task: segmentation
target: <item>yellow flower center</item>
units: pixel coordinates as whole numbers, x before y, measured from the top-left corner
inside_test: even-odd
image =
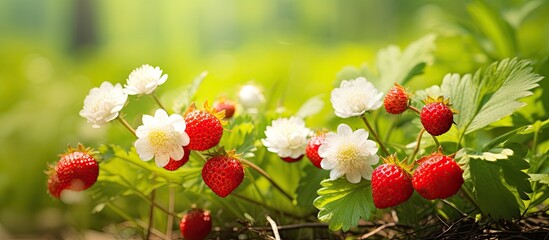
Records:
[[[175,133],[171,131],[164,131],[161,129],[157,129],[151,131],[148,136],[149,142],[151,146],[155,149],[165,149],[171,147],[175,141],[176,137]]]
[[[358,163],[359,159],[359,150],[356,146],[352,145],[345,145],[347,146],[342,146],[339,150],[337,154],[337,157],[340,161],[341,165],[345,167],[347,169],[356,167]]]

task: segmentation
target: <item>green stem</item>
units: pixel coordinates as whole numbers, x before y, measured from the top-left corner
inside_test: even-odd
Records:
[[[171,187],[169,181],[168,183],[169,189],[168,210],[169,212],[173,212],[174,211],[175,201],[175,189],[172,185]],[[167,225],[166,230],[166,234],[169,240],[172,236],[172,229],[174,220],[174,216],[170,214],[168,214]]]
[[[386,156],[390,155],[388,151],[384,145],[383,145],[382,141],[380,141],[379,137],[372,127],[371,126],[367,119],[366,119],[365,115],[362,115],[361,118],[369,130],[371,134],[372,134],[379,145],[382,151]]]
[[[414,161],[415,157],[418,152],[420,147],[421,141],[422,136],[426,129],[422,128],[419,133],[416,140],[416,145],[412,154],[410,158],[410,161]]]
[[[476,208],[476,209],[480,210],[481,209],[477,202],[474,199],[471,193],[462,185],[461,189],[464,194],[465,198],[471,202]]]
[[[408,108],[413,111],[419,115],[422,113],[418,110],[418,109],[413,106],[410,105]]]
[[[122,116],[120,116],[117,118],[122,125],[127,129],[136,137],[137,137],[135,129],[132,127],[131,126]]]
[[[166,109],[160,101],[154,92],[151,95],[154,100],[158,106],[162,109],[166,111]]]
[[[249,167],[253,169],[268,180],[275,188],[283,194],[286,198],[290,200],[290,202],[293,202],[293,197],[288,193],[278,184],[274,181],[270,175],[261,168],[253,163],[245,159],[239,158],[237,159]]]
[[[437,149],[440,147],[440,144],[437,138],[436,137],[431,135],[436,145]]]
[[[154,208],[154,204],[150,204],[149,212],[149,216],[147,230],[146,239],[150,239],[151,231],[151,230],[153,226]],[[153,189],[150,194],[151,203],[155,201],[156,190],[154,189]]]

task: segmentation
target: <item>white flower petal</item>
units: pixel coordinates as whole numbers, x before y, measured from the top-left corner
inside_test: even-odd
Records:
[[[283,158],[290,157],[295,159],[305,154],[305,150],[307,145],[307,139],[312,133],[311,129],[306,128],[303,120],[296,117],[289,118],[280,118],[272,121],[271,126],[267,126],[265,132],[266,138],[260,140],[269,152],[277,153],[279,157]]]
[[[127,83],[124,87],[124,91],[128,94],[132,95],[145,94],[149,94],[153,92],[158,86],[162,84],[167,80],[167,74],[162,75],[162,70],[158,67],[153,67],[149,65],[145,64],[140,67],[133,70],[130,74],[127,80]]]
[[[163,167],[167,165],[169,163],[170,157],[168,154],[160,154],[155,156],[155,163],[156,163],[158,167]]]
[[[355,184],[360,182],[362,176],[360,175],[358,171],[350,171],[352,172],[348,172],[346,175],[347,180],[351,183],[355,183]]]
[[[106,81],[101,84],[99,88],[92,88],[84,100],[84,105],[82,109],[79,113],[82,117],[86,118],[88,122],[92,123],[92,127],[97,128],[113,120],[118,116],[118,112],[122,110],[127,100],[127,94],[123,90],[120,84],[113,85],[109,82]]]
[[[345,80],[341,82],[340,87],[332,90],[330,100],[334,109],[335,115],[342,118],[347,118],[355,116],[361,116],[367,111],[378,109],[382,104],[383,93],[378,91],[373,85],[363,77],[352,80]]]
[[[331,170],[330,173],[330,179],[334,180],[344,175],[344,173],[337,170],[339,169],[335,168]]]

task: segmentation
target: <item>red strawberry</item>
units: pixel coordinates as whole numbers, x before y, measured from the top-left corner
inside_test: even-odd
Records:
[[[190,155],[190,150],[186,148],[188,147],[183,147],[184,153],[184,154],[183,158],[179,160],[175,160],[171,158],[170,159],[167,165],[164,166],[165,169],[170,171],[174,171],[178,169],[186,163],[189,159]]]
[[[443,155],[440,153],[434,153],[428,156],[425,156],[418,160],[419,166],[414,170],[412,182],[414,189],[423,197],[430,200],[435,199],[445,199],[457,193],[464,181],[462,175],[463,171],[454,160],[453,158]]]
[[[453,115],[455,112],[448,103],[448,100],[444,100],[440,97],[436,99],[429,97],[425,101],[426,104],[423,108],[420,114],[421,123],[427,132],[434,136],[437,136],[446,133],[450,129],[453,122]]]
[[[412,186],[412,176],[403,168],[408,168],[407,166],[401,167],[402,164],[395,158],[397,157],[393,155],[383,160],[388,163],[385,163],[379,166],[373,171],[371,180],[373,201],[377,208],[385,208],[397,206],[406,201],[410,198],[414,190]]]
[[[53,171],[49,176],[47,184],[48,190],[48,192],[52,197],[59,198],[62,190],[64,190],[60,188],[60,183],[56,173]]]
[[[306,150],[306,154],[311,163],[318,168],[321,168],[321,164],[322,159],[318,154],[318,149],[321,145],[325,143],[325,133],[318,133],[310,139],[307,145]]]
[[[99,168],[97,161],[92,155],[91,149],[86,149],[80,144],[77,149],[69,147],[68,153],[62,154],[59,161],[55,167],[55,172],[59,181],[59,187],[61,191],[67,189],[78,191],[85,190],[94,184],[98,178]]]
[[[389,90],[384,100],[384,106],[387,112],[393,114],[400,114],[404,112],[408,107],[409,103],[409,97],[406,91],[400,84],[396,83],[395,83],[393,88]]]
[[[304,155],[300,155],[300,156],[296,158],[286,157],[283,158],[281,157],[282,160],[286,162],[291,163],[296,162],[302,159]]]
[[[204,151],[216,146],[220,141],[223,134],[223,128],[221,119],[223,119],[223,114],[211,111],[205,102],[205,110],[197,110],[193,105],[189,108],[185,115],[186,129],[185,131],[188,135],[190,139],[190,143],[186,147],[191,150]]]
[[[230,118],[234,115],[235,111],[235,103],[231,101],[224,98],[222,98],[213,103],[212,109],[216,112],[220,112],[224,110],[225,112],[225,118]]]
[[[243,180],[244,174],[243,167],[241,163],[235,158],[229,154],[227,155],[218,155],[210,158],[205,164],[202,170],[202,177],[207,186],[216,194],[221,197],[225,197],[230,194],[233,190],[237,188]]]
[[[204,240],[211,231],[212,225],[210,214],[210,212],[199,209],[193,209],[184,215],[180,223],[180,229],[182,236],[185,240]]]

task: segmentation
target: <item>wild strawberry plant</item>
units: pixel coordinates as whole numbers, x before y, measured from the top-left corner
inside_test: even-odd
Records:
[[[100,161],[97,182],[88,191],[96,205],[95,213],[108,209],[131,223],[147,237],[152,234],[170,239],[177,219],[181,219],[182,236],[207,236],[212,224],[220,229],[216,234],[221,237],[235,227],[259,234],[279,236],[277,225],[313,223],[324,224],[332,231],[350,231],[367,221],[385,218],[390,211],[393,220],[417,229],[435,215],[445,219],[468,216],[478,221],[514,221],[547,201],[548,174],[543,170],[547,153],[537,152],[537,138],[549,122],[534,119],[522,126],[508,124],[526,104],[523,100],[532,94],[542,77],[534,72],[532,60],[509,58],[496,61],[470,74],[449,73],[441,79],[440,84],[423,90],[413,90],[411,80],[432,65],[436,35],[428,35],[410,44],[404,51],[392,46],[379,51],[375,73],[364,67],[347,67],[337,74],[338,84],[328,95],[333,112],[324,126],[308,127],[308,120],[318,115],[325,105],[322,97],[313,97],[296,111],[271,107],[259,87],[249,85],[243,87],[234,100],[222,99],[210,108],[205,100],[194,99],[194,95],[207,74],[202,74],[192,81],[183,93],[170,101],[157,97],[156,91],[169,77],[158,67],[144,65],[131,72],[124,86],[107,82],[89,92],[80,115],[97,128],[116,120],[128,130],[129,141],[97,146]],[[122,110],[128,105],[149,97],[157,106],[139,113],[134,120]],[[83,191],[52,182],[50,192],[57,197],[57,191]],[[193,232],[192,224],[205,224],[198,234]],[[187,220],[189,211],[201,215],[195,220]],[[312,232],[302,231],[297,236],[307,238]],[[417,232],[414,236],[419,237],[429,233]],[[53,179],[62,173],[52,172]]]

